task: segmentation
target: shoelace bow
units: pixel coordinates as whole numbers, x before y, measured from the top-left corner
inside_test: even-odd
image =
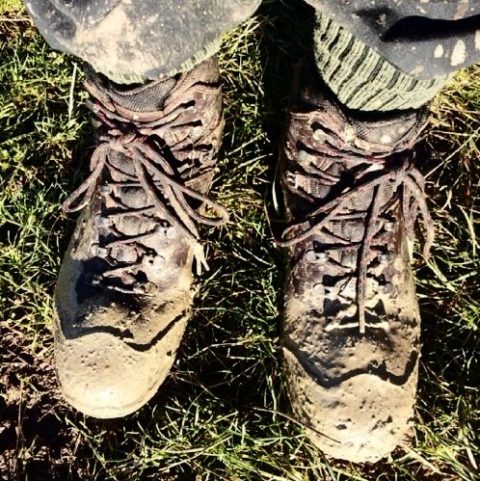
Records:
[[[354,197],[366,191],[373,191],[372,201],[366,214],[367,222],[363,238],[358,247],[360,252],[357,261],[358,280],[356,287],[359,332],[364,335],[366,328],[366,306],[368,258],[372,246],[372,242],[379,231],[377,227],[381,218],[382,210],[381,200],[385,189],[389,188],[394,193],[400,190],[400,200],[408,236],[414,238],[414,224],[420,211],[425,232],[425,238],[423,251],[425,258],[429,257],[434,238],[433,222],[426,201],[423,176],[414,165],[413,160],[402,153],[394,154],[397,165],[391,166],[392,156],[382,158],[372,157],[368,159],[362,157],[361,162],[370,161],[372,166],[382,165],[383,169],[372,171],[369,167],[355,175],[353,187],[348,188],[335,198],[322,204],[312,212],[307,215],[305,220],[291,225],[284,230],[280,240],[275,240],[280,247],[292,247],[316,234],[322,233],[331,238],[331,234],[322,231],[330,222],[345,220],[349,217],[342,216],[341,212]],[[347,244],[353,244],[335,236],[335,242]],[[327,184],[331,186],[335,182],[334,175]],[[315,176],[315,180],[326,183],[324,179]],[[345,158],[340,156],[337,161],[344,162]],[[328,159],[335,161],[336,157],[332,156]],[[301,230],[290,237],[290,233]],[[319,199],[313,199],[317,204]],[[306,223],[310,224],[305,228]]]
[[[225,225],[229,220],[229,215],[224,207],[210,199],[205,195],[187,186],[181,181],[175,180],[180,177],[171,164],[152,145],[151,137],[156,134],[158,125],[136,125],[130,120],[105,108],[98,100],[88,105],[108,130],[107,134],[100,137],[98,145],[92,155],[90,163],[90,174],[85,180],[63,203],[63,209],[65,213],[77,212],[86,207],[92,200],[106,169],[130,178],[128,182],[108,182],[109,186],[122,188],[127,187],[142,187],[153,205],[136,211],[120,203],[122,212],[100,214],[109,217],[130,216],[140,218],[145,215],[155,213],[172,227],[178,228],[185,236],[193,241],[197,272],[208,268],[203,248],[198,241],[200,237],[196,223],[212,226]],[[119,170],[109,162],[108,155],[113,149],[128,157],[133,163],[135,175],[129,175]],[[156,235],[156,231],[111,241],[105,247],[110,248],[116,245],[136,244],[145,238]],[[189,198],[195,200],[214,211],[218,217],[209,217],[198,212],[188,203]],[[133,267],[141,262],[141,257],[136,262],[118,267],[113,266],[107,277],[112,277]],[[161,118],[162,127],[168,122],[168,118]],[[174,117],[175,112],[171,112],[168,117]],[[188,180],[192,183],[197,179],[193,178]],[[99,257],[109,257],[106,253]]]

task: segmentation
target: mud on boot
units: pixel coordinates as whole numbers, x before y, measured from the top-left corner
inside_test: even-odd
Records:
[[[59,383],[66,400],[78,410],[97,418],[110,418],[124,416],[138,409],[152,397],[169,372],[189,318],[195,289],[192,267],[199,271],[206,263],[198,229],[198,224],[221,225],[227,221],[227,213],[223,208],[206,197],[212,182],[223,129],[222,96],[216,59],[210,59],[187,73],[137,86],[118,86],[100,75],[91,74],[85,86],[94,98],[90,105],[98,121],[99,140],[91,158],[90,175],[64,203],[65,212],[82,211],[61,267],[56,292],[55,354]]]
[[[423,194],[424,179],[414,165],[414,147],[426,122],[426,110],[420,110],[374,115],[366,115],[348,111],[333,98],[311,67],[307,65],[301,70],[301,84],[291,111],[280,161],[279,175],[290,225],[279,240],[287,255],[287,266],[282,335],[287,384],[293,410],[299,420],[311,428],[307,430],[312,440],[326,455],[355,462],[374,462],[387,455],[401,442],[412,420],[415,401],[420,351],[420,320],[410,259],[408,240],[412,240],[415,220],[419,214],[426,232],[426,252],[433,239],[432,223]]]

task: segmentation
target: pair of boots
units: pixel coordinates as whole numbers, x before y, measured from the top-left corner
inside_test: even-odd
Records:
[[[285,249],[287,268],[282,334],[282,344],[289,397],[296,418],[306,426],[310,437],[327,455],[356,462],[378,461],[402,442],[413,416],[420,350],[420,323],[407,238],[412,237],[415,217],[420,213],[427,229],[427,249],[433,232],[423,192],[423,180],[413,163],[413,147],[427,119],[424,110],[366,117],[345,109],[329,93],[312,67],[306,65],[301,71],[279,162],[279,175],[289,226],[277,242]],[[85,85],[93,98],[90,106],[100,124],[98,144],[91,158],[90,175],[63,205],[66,212],[82,211],[62,265],[55,296],[57,318],[55,327],[57,373],[65,400],[84,413],[99,418],[115,418],[134,412],[152,397],[169,372],[189,318],[195,290],[193,272],[207,267],[198,229],[201,224],[216,226],[229,222],[226,210],[207,196],[212,181],[223,129],[221,85],[215,57],[184,74],[135,87],[120,87],[100,75],[91,74]]]

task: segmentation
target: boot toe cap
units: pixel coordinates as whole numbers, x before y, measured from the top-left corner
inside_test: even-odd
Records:
[[[117,418],[133,413],[149,401],[166,378],[173,363],[190,315],[191,292],[182,292],[172,299],[167,296],[161,302],[147,303],[134,310],[128,302],[120,303],[99,290],[95,296],[81,304],[67,302],[71,297],[58,295],[57,289],[56,308],[56,320],[54,324],[56,369],[60,390],[66,401],[79,411],[96,418]]]
[[[417,378],[416,370],[404,384],[398,385],[372,374],[362,374],[354,376],[337,384],[322,385],[307,372],[292,353],[285,351],[288,390],[293,410],[297,418],[308,427],[307,434],[313,443],[327,455],[337,459],[341,459],[356,463],[375,462],[387,456],[404,441],[412,420]]]
[[[166,377],[175,359],[175,346],[168,342],[161,342],[148,349],[140,350],[132,347],[114,335],[102,332],[89,334],[72,339],[62,339],[56,346],[56,362],[58,379],[61,391],[65,398],[73,407],[87,415],[98,418],[115,418],[131,414],[150,400]]]

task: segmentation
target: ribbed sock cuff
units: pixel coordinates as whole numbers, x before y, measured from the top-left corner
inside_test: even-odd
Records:
[[[339,101],[349,108],[367,111],[385,111],[401,109],[412,109],[421,107],[433,98],[450,78],[450,76],[428,80],[419,80],[401,72],[379,54],[339,25],[334,22],[321,12],[317,10],[317,21],[314,35],[315,55],[317,67],[323,79],[336,95]]]

